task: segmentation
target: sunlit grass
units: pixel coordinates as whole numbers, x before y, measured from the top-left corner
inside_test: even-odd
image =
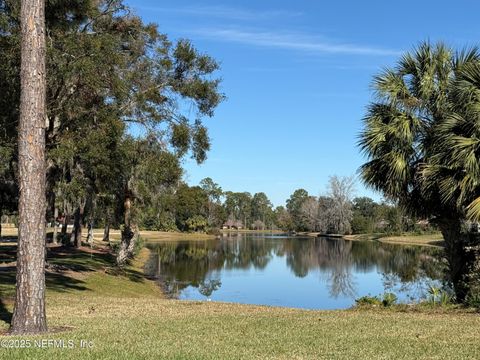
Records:
[[[407,234],[401,235],[391,236],[381,233],[375,233],[371,234],[364,234],[348,235],[344,236],[344,239],[352,241],[380,241],[380,242],[396,244],[428,246],[443,247],[443,237],[441,233],[425,234],[416,235],[414,234]]]
[[[480,355],[480,316],[473,314],[455,314],[405,313],[388,310],[336,311],[310,311],[219,303],[201,302],[187,302],[159,299],[151,296],[125,297],[119,293],[112,296],[92,296],[86,293],[49,297],[48,315],[50,327],[70,326],[74,329],[68,332],[41,336],[36,338],[74,339],[78,343],[81,339],[94,341],[94,349],[1,349],[6,359],[50,359],[54,358],[71,359],[83,358],[102,359],[144,359],[167,358],[202,359],[304,359],[420,359],[475,359]]]

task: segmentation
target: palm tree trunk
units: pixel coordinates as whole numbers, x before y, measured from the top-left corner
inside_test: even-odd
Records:
[[[47,331],[45,307],[45,250],[46,228],[45,220],[46,206],[46,167],[45,156],[46,78],[45,55],[46,51],[45,40],[45,5],[44,0],[21,0],[21,93],[18,146],[19,156],[19,235],[18,239],[16,289],[15,305],[10,332],[16,334],[39,333]]]
[[[438,224],[445,242],[445,254],[448,265],[448,276],[450,281],[453,286],[455,292],[456,298],[458,302],[463,302],[468,293],[468,285],[466,277],[468,273],[468,261],[465,247],[466,245],[466,236],[461,231],[461,221],[457,219],[441,219]]]

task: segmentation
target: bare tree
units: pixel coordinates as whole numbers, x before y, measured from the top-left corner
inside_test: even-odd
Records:
[[[303,221],[307,226],[310,231],[317,231],[319,227],[319,204],[317,199],[313,196],[309,196],[303,203],[301,207],[301,212]]]
[[[352,206],[352,199],[354,192],[355,184],[355,180],[353,176],[343,177],[339,177],[335,175],[329,178],[328,195],[332,200],[332,206],[330,210],[332,222],[332,226],[335,232],[342,234],[349,233],[351,229],[350,223],[353,217]]]
[[[15,307],[10,331],[15,334],[38,333],[45,332],[47,328],[45,309],[45,252],[46,174],[45,151],[46,86],[45,47],[45,5],[44,0],[21,0],[21,93],[18,150],[19,154],[19,235],[18,239],[16,289]]]

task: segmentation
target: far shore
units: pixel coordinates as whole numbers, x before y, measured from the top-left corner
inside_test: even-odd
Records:
[[[351,241],[378,241],[384,243],[407,245],[425,246],[434,247],[443,247],[444,245],[443,237],[441,233],[423,234],[416,234],[388,235],[383,233],[361,234],[348,235],[330,234],[325,234],[317,232],[298,232],[295,236],[314,237],[321,237],[340,238]]]
[[[316,232],[300,232],[295,235],[301,237],[318,237],[323,236],[341,238],[351,241],[378,241],[384,243],[407,245],[427,246],[434,247],[443,247],[444,243],[441,233],[425,234],[418,235],[412,234],[405,234],[396,236],[392,236],[380,233],[347,235],[327,234],[323,234]],[[156,242],[190,240],[214,240],[219,238],[220,234],[232,234],[239,233],[246,234],[251,233],[274,234],[286,233],[280,230],[228,230],[224,229],[219,231],[219,235],[196,232],[195,233],[179,232],[151,231],[140,231],[141,238],[149,242]],[[18,234],[18,229],[9,227],[2,229],[2,237],[16,237]],[[120,238],[120,230],[110,230],[110,239],[117,242]],[[103,235],[103,229],[94,229],[94,237],[97,241],[102,239]],[[87,235],[87,230],[84,228],[82,234],[85,239]],[[51,233],[52,229],[48,228],[46,233]]]

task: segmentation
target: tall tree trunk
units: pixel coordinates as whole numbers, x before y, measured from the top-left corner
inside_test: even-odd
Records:
[[[46,207],[46,193],[45,130],[46,107],[45,96],[46,92],[45,41],[45,5],[44,0],[21,0],[21,93],[18,146],[19,152],[19,235],[18,239],[16,289],[15,305],[10,332],[16,334],[39,333],[47,331],[45,307],[45,252],[46,225],[45,221]]]
[[[133,253],[135,246],[136,238],[138,235],[138,231],[132,220],[132,198],[127,189],[126,193],[124,205],[124,229],[122,230],[120,247],[118,252],[116,261],[118,266],[124,266],[128,260],[132,258],[134,254]]]
[[[105,242],[110,242],[110,220],[111,219],[107,218],[105,224],[103,238],[102,240]]]
[[[2,240],[2,226],[3,210],[3,201],[1,201],[3,199],[0,199],[0,241]]]
[[[63,220],[61,232],[63,238],[67,233],[68,229],[68,225],[70,221],[70,215],[66,213],[63,216]]]
[[[463,302],[468,293],[468,284],[465,277],[468,275],[468,266],[469,266],[465,247],[466,245],[466,236],[461,231],[461,221],[454,219],[442,219],[438,224],[445,242],[445,254],[448,265],[448,277],[454,288],[455,294],[458,302]]]
[[[53,231],[52,240],[55,245],[59,242],[57,240],[58,234],[57,227],[58,209],[58,207],[56,206],[54,206],[54,216],[53,227]]]
[[[80,248],[82,244],[82,231],[83,223],[84,205],[82,204],[75,210],[74,217],[74,226],[72,230],[72,237],[74,245],[76,248]]]
[[[93,245],[94,240],[93,227],[93,219],[89,219],[88,225],[88,229],[87,242],[88,244]]]

